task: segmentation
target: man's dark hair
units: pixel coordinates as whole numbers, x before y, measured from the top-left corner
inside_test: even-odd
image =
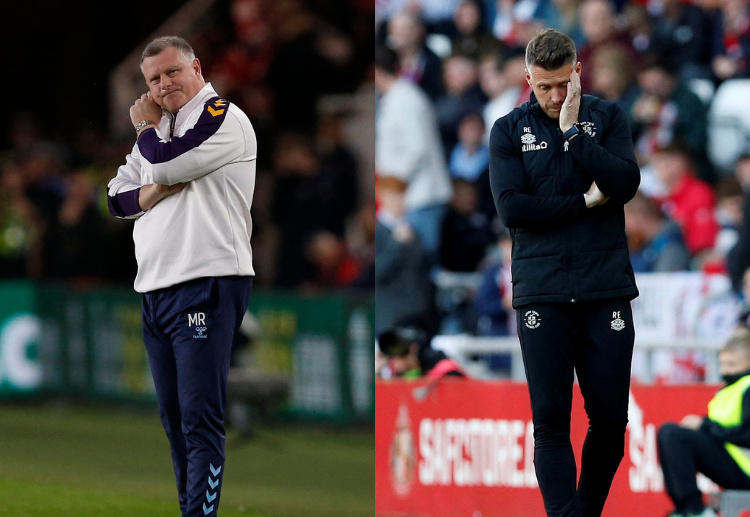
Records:
[[[397,75],[399,63],[398,62],[398,57],[395,51],[385,45],[378,45],[375,49],[375,57],[374,61],[375,67],[381,69],[391,75]]]
[[[525,59],[527,70],[531,70],[532,66],[537,66],[549,71],[558,69],[564,65],[569,63],[575,65],[577,61],[577,55],[575,45],[571,38],[560,32],[553,29],[548,28],[540,31],[527,45],[525,55]]]
[[[156,56],[168,48],[173,47],[179,50],[182,55],[191,62],[196,58],[194,51],[188,42],[184,39],[178,36],[165,36],[154,39],[146,46],[142,54],[140,62],[142,68],[144,58]]]

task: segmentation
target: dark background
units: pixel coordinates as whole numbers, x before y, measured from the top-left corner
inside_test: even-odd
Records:
[[[69,135],[76,128],[87,125],[106,130],[108,111],[108,75],[111,69],[156,29],[185,2],[176,0],[130,0],[126,2],[64,1],[4,0],[0,9],[0,63],[2,67],[2,96],[5,107],[4,114],[0,119],[0,148],[8,148],[8,132],[13,119],[19,114],[25,112],[35,115],[45,132],[59,136]]]

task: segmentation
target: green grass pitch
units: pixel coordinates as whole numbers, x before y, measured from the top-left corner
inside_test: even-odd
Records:
[[[156,413],[61,407],[54,408],[0,405],[0,517],[179,517],[179,511],[167,440]],[[243,442],[230,432],[227,443],[226,475],[221,496],[220,517],[372,517],[374,506],[374,449],[372,433],[329,431],[313,427],[261,426],[253,439]]]

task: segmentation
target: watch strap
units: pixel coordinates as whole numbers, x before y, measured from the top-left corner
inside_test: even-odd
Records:
[[[580,123],[577,123],[573,125],[573,126],[563,133],[563,138],[567,141],[572,137],[585,131]]]

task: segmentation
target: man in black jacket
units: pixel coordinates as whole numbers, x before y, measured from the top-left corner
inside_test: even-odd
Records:
[[[559,32],[547,28],[533,38],[526,48],[526,78],[533,91],[530,100],[495,122],[491,135],[490,181],[498,215],[511,232],[513,241],[512,262],[513,306],[517,310],[518,328],[530,394],[535,432],[535,468],[548,516],[600,516],[614,475],[623,457],[634,333],[630,302],[638,293],[628,252],[624,224],[624,204],[634,196],[641,181],[625,112],[615,104],[581,94],[580,67],[572,40]],[[583,450],[580,479],[576,487],[576,465],[570,441],[570,418],[574,372],[578,378],[590,424]]]

